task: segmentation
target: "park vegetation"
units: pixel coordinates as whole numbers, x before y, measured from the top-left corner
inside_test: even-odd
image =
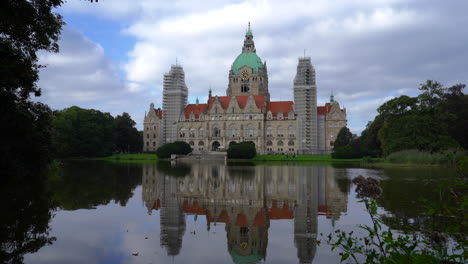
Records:
[[[249,141],[246,142],[234,143],[230,145],[227,151],[227,157],[230,159],[251,159],[255,157],[256,156],[256,152],[255,145],[253,142]]]
[[[93,109],[84,109],[74,106],[54,113],[52,123],[52,140],[56,156],[61,158],[76,157],[104,157],[116,153],[141,152],[143,143],[142,135],[135,127],[135,123],[127,113],[120,114],[115,118],[108,113],[104,113]]]
[[[465,133],[468,129],[468,97],[463,92],[465,85],[459,84],[445,89],[438,81],[429,80],[418,89],[422,92],[417,97],[411,97],[404,95],[390,100],[381,105],[377,110],[378,114],[367,126],[360,136],[355,136],[345,127],[341,129],[335,142],[332,157],[345,159],[366,157],[387,157],[389,162],[415,162],[420,161],[433,164],[443,163],[447,160],[453,160],[454,151],[468,148],[468,138]],[[402,160],[402,157],[407,157],[407,160]]]
[[[371,221],[371,225],[357,225],[364,231],[364,236],[358,232],[347,232],[339,229],[327,235],[322,235],[326,244],[330,245],[332,251],[340,250],[341,262],[352,263],[435,263],[466,263],[468,256],[466,234],[466,227],[468,223],[468,217],[466,210],[468,203],[468,186],[466,182],[467,163],[465,159],[457,160],[458,169],[454,176],[439,186],[433,191],[443,200],[436,203],[429,203],[426,198],[421,197],[418,203],[424,205],[426,213],[419,217],[428,219],[421,229],[408,231],[393,230],[391,223],[388,223],[388,217],[383,216],[378,213],[378,200],[383,193],[378,180],[361,176],[354,178],[353,182],[356,186],[356,195],[364,205]]]
[[[163,145],[157,149],[156,154],[160,159],[166,159],[171,157],[171,155],[186,155],[192,152],[192,148],[191,147],[188,143],[181,141],[176,141],[172,143],[168,143]]]

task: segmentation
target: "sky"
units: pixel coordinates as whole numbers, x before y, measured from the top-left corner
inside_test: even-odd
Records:
[[[214,95],[225,95],[228,82],[228,75],[231,64],[240,53],[248,22],[250,21],[258,56],[267,63],[271,100],[293,100],[293,81],[299,56],[310,56],[316,75],[319,106],[327,102],[332,91],[337,101],[347,109],[348,128],[358,135],[376,115],[376,109],[385,101],[403,94],[414,96],[418,94],[418,87],[428,79],[436,80],[447,86],[468,82],[468,1],[460,0],[443,1],[423,0],[271,0],[235,1],[219,0],[178,0],[168,1],[146,0],[101,0],[97,3],[81,0],[68,0],[56,12],[61,14],[66,24],[62,31],[59,53],[40,53],[40,62],[48,67],[41,69],[39,83],[43,95],[35,100],[49,104],[54,109],[62,109],[74,105],[109,112],[115,116],[127,111],[137,123],[137,128],[141,130],[144,115],[152,102],[159,108],[162,103],[163,76],[176,61],[183,66],[189,91],[189,103],[195,103],[196,97],[202,102],[207,100],[208,91],[211,86]]]

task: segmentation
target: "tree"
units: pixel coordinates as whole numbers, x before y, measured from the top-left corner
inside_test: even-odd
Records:
[[[2,65],[0,72],[0,86],[3,93],[6,93],[18,100],[25,100],[29,98],[31,92],[38,96],[40,95],[40,89],[37,85],[39,65],[36,53],[40,50],[52,52],[58,52],[59,47],[57,42],[59,38],[61,29],[64,23],[61,16],[51,11],[63,3],[62,0],[5,0],[0,2],[0,65]]]
[[[2,126],[2,131],[7,135],[0,138],[1,167],[5,177],[17,177],[36,174],[32,173],[45,168],[51,159],[50,129],[51,111],[46,105],[39,103],[34,103],[28,100],[31,92],[39,97],[40,91],[36,84],[38,77],[38,70],[41,66],[37,64],[37,51],[42,50],[53,52],[58,52],[57,42],[63,22],[61,16],[51,11],[61,4],[61,0],[28,1],[24,0],[6,0],[0,2],[0,122]]]
[[[234,158],[241,159],[251,159],[255,157],[256,153],[255,145],[253,142],[249,141],[247,142],[243,142],[232,144],[229,147],[227,151],[227,157],[231,159],[236,159]]]
[[[337,148],[347,146],[351,141],[353,137],[352,133],[350,131],[347,127],[342,127],[344,128],[341,128],[334,143],[334,148]]]
[[[103,113],[97,110],[91,109],[84,109],[74,106],[57,112],[53,120],[53,140],[56,152],[59,157],[101,157],[111,155],[115,148],[115,129],[114,118],[108,113]]]
[[[455,139],[464,149],[468,149],[468,138],[466,135],[466,131],[468,131],[468,95],[463,94],[463,89],[465,88],[465,84],[457,84],[447,89],[447,92],[442,96],[446,101],[445,107],[445,111],[447,111],[451,118],[448,122],[448,131],[449,135]]]
[[[119,152],[142,152],[143,141],[142,137],[138,131],[135,127],[136,123],[131,118],[129,114],[124,112],[122,115],[118,115],[115,119],[116,149]]]
[[[384,123],[384,119],[379,115],[375,117],[374,121],[368,123],[366,127],[361,134],[361,152],[363,156],[379,157],[382,153],[381,148],[381,143],[378,137],[378,133],[382,127]]]
[[[393,152],[410,149],[416,149],[422,151],[438,151],[450,148],[457,147],[459,144],[450,136],[448,126],[453,120],[456,120],[457,113],[451,113],[447,111],[448,103],[445,98],[447,89],[443,88],[441,84],[435,81],[429,80],[419,88],[423,92],[416,97],[401,96],[388,101],[378,108],[379,116],[385,121],[378,133],[378,137],[381,142],[382,149],[385,154],[389,154]]]
[[[187,143],[182,141],[176,141],[172,143],[168,143],[163,145],[157,149],[156,154],[160,159],[169,158],[172,154],[179,155],[186,155],[192,152],[191,146]]]

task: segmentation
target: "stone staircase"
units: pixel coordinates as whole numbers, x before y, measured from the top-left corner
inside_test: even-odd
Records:
[[[209,151],[206,151],[202,152],[197,152],[191,153],[185,156],[177,156],[177,160],[218,160],[225,161],[227,157],[227,153],[225,152]]]

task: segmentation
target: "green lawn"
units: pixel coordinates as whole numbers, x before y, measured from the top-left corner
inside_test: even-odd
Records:
[[[137,154],[115,154],[111,156],[103,158],[103,159],[108,160],[158,160],[156,154],[143,153],[139,153]]]

